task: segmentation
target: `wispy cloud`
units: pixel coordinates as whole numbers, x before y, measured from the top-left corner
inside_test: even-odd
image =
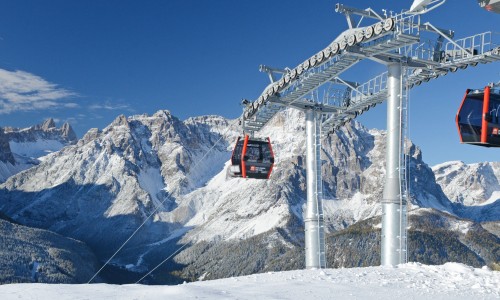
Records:
[[[93,104],[89,106],[89,109],[94,110],[103,110],[101,109],[110,110],[131,110],[131,108],[129,104],[116,103],[112,103],[108,101],[104,102],[106,103]]]
[[[76,94],[53,83],[51,83],[36,75],[22,71],[11,71],[0,69],[0,114],[6,114],[18,111],[25,111],[55,108],[62,106],[68,108],[77,107],[77,103],[61,103],[60,101],[69,97],[77,96]]]
[[[63,106],[66,108],[76,108],[80,107],[77,103],[73,103],[72,102],[68,103],[64,103]]]

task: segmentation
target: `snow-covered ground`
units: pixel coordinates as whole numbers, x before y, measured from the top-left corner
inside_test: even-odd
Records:
[[[217,280],[190,283],[174,286],[116,285],[102,284],[81,285],[43,284],[14,284],[0,286],[0,299],[109,299],[255,299],[408,299],[500,299],[500,272],[491,271],[486,268],[478,269],[456,263],[449,263],[439,266],[429,266],[416,263],[410,263],[396,267],[374,267],[345,269],[303,270],[260,274]]]

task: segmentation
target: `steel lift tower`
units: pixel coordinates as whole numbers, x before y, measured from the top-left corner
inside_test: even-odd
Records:
[[[381,265],[394,265],[406,262],[406,205],[409,196],[405,150],[405,121],[407,94],[412,87],[455,71],[480,64],[500,61],[500,46],[490,31],[459,39],[454,39],[454,31],[441,29],[421,20],[422,14],[443,4],[445,0],[416,0],[410,11],[398,14],[378,13],[369,8],[363,10],[336,4],[335,11],[345,15],[349,27],[326,47],[295,67],[282,70],[261,66],[261,71],[268,73],[271,81],[259,97],[247,105],[241,117],[246,131],[257,132],[283,108],[290,107],[305,111],[306,129],[307,206],[304,216],[305,228],[306,268],[321,268],[326,266],[322,204],[322,183],[320,154],[322,137],[334,132],[351,120],[387,99],[386,176],[382,200],[382,238]],[[387,66],[387,71],[362,84],[341,77],[342,73],[364,60],[374,61]],[[319,89],[329,95],[320,101],[315,96]],[[340,92],[330,92],[333,87],[340,87]],[[425,6],[435,3],[434,7]]]

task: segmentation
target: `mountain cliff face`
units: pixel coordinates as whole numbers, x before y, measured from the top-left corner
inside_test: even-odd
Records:
[[[144,244],[155,242],[182,227],[186,212],[174,209],[178,206],[177,196],[184,190],[196,188],[205,178],[213,176],[218,170],[211,165],[201,166],[204,173],[197,170],[186,180],[193,161],[202,156],[207,148],[218,139],[218,126],[227,126],[227,122],[221,118],[212,119],[213,126],[198,127],[199,119],[191,119],[183,123],[164,110],[152,116],[119,117],[109,126],[103,130],[92,129],[76,144],[46,157],[39,165],[7,180],[0,190],[1,208],[5,213],[22,223],[51,230],[86,242],[102,256],[110,255],[150,214],[154,214],[129,246],[142,248]],[[227,157],[227,146],[224,142],[213,149],[211,161],[222,167]],[[166,214],[167,220],[162,219],[162,213]]]
[[[75,144],[77,140],[76,134],[68,123],[63,124],[60,128],[57,128],[53,119],[48,119],[41,124],[26,128],[16,128],[10,127],[0,128],[0,183],[4,182],[9,177],[22,171],[38,164],[42,157],[51,153],[59,150],[68,145]]]
[[[11,150],[10,148],[9,141],[7,135],[4,133],[2,128],[0,128],[0,162],[5,163],[10,163],[11,165],[15,164],[15,160]]]
[[[435,174],[437,182],[451,202],[455,203],[456,209],[462,216],[471,218],[480,215],[483,220],[498,221],[500,214],[500,162],[487,162],[471,164],[467,165],[459,161],[453,161],[434,166],[432,169]]]
[[[140,227],[137,233],[117,255],[112,263],[134,271],[147,270],[181,247],[185,247],[172,268],[184,270],[181,276],[191,278],[201,275],[189,269],[221,254],[221,245],[227,245],[237,253],[257,248],[261,263],[252,265],[250,256],[238,259],[247,264],[245,272],[266,270],[272,266],[299,266],[303,260],[291,258],[300,255],[303,244],[303,214],[305,202],[305,135],[303,114],[287,109],[273,119],[259,135],[270,137],[276,154],[275,168],[270,180],[252,180],[227,177],[225,169],[239,129],[237,122],[214,116],[199,117],[181,121],[165,110],[152,115],[120,116],[103,130],[92,129],[78,142],[46,157],[37,166],[9,178],[0,188],[0,210],[20,223],[50,230],[86,242],[102,260],[107,259]],[[341,234],[360,221],[376,219],[381,213],[379,202],[382,196],[385,153],[385,135],[383,131],[369,130],[354,122],[323,141],[322,161],[325,221],[329,235]],[[433,172],[423,161],[420,149],[408,141],[407,148],[410,159],[411,189],[410,210],[445,211],[451,218],[466,217],[475,221],[499,221],[500,213],[484,213],[485,207],[468,208],[449,201],[435,180]],[[369,230],[362,229],[359,242],[368,250],[370,236],[380,232],[375,220]],[[224,265],[219,272],[230,276]],[[283,258],[294,260],[293,264],[285,264]],[[451,230],[445,223],[442,230]],[[342,266],[356,265],[351,261]]]
[[[466,206],[474,206],[487,205],[494,202],[500,198],[500,162],[489,162],[470,164],[466,164],[460,161],[452,161],[434,166],[432,169],[435,174],[437,183],[442,187],[443,191],[452,202],[462,204]]]

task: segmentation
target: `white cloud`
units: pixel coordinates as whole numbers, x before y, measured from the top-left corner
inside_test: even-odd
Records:
[[[122,104],[112,103],[108,101],[107,102],[99,104],[93,104],[89,106],[89,109],[94,110],[103,110],[101,109],[110,110],[130,110],[130,106],[127,104]]]
[[[77,96],[76,94],[68,90],[59,87],[55,84],[51,83],[36,75],[22,71],[11,71],[0,69],[0,114],[6,114],[17,111],[24,111],[45,109],[58,107],[62,104],[59,101],[69,97]],[[62,106],[69,108],[78,106],[74,103],[67,103]]]
[[[71,103],[65,103],[62,105],[66,108],[76,108],[80,107],[77,103],[73,103],[69,102]]]
[[[71,125],[73,126],[79,123],[79,122],[78,118],[70,117],[67,118],[63,121],[66,123],[72,124]]]

